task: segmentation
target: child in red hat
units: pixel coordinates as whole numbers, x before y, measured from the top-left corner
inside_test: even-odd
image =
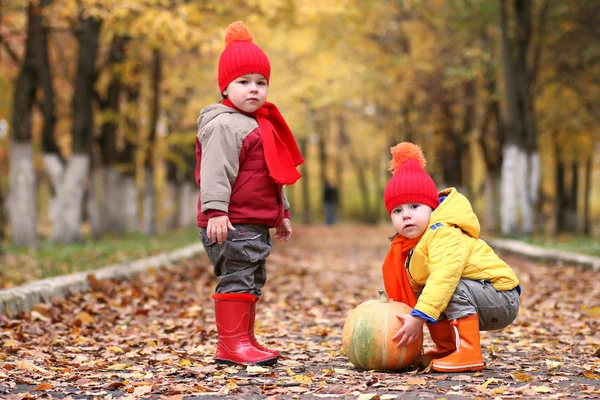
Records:
[[[424,169],[426,162],[419,146],[404,141],[391,149],[393,157],[390,165],[393,175],[386,187],[384,194],[385,205],[397,234],[393,239],[382,268],[384,284],[388,297],[409,304],[414,310],[409,314],[398,314],[404,324],[392,339],[398,342],[398,346],[407,345],[418,339],[426,323],[436,348],[425,353],[432,359],[432,369],[439,372],[457,372],[482,370],[485,366],[480,347],[480,330],[495,330],[504,328],[514,321],[518,313],[520,290],[519,281],[511,268],[495,254],[491,247],[479,238],[480,224],[468,200],[453,187],[438,193],[434,182]]]
[[[225,36],[225,48],[220,57],[218,67],[218,82],[223,101],[203,108],[198,121],[198,132],[196,140],[196,181],[200,188],[197,221],[205,250],[213,265],[218,282],[213,296],[218,337],[215,359],[219,363],[272,365],[278,361],[279,352],[259,345],[254,335],[256,307],[266,280],[266,260],[271,250],[270,228],[275,228],[275,239],[286,242],[290,239],[292,232],[288,202],[282,187],[295,183],[301,176],[297,169],[303,160],[291,130],[275,105],[266,101],[270,77],[270,64],[267,55],[253,42],[253,38],[240,20],[228,26]]]

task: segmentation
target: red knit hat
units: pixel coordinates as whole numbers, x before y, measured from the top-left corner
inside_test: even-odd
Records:
[[[253,38],[244,24],[240,21],[236,21],[228,26],[225,36],[225,48],[221,54],[218,66],[218,81],[221,94],[232,81],[239,77],[247,74],[256,73],[263,75],[269,82],[270,76],[270,64],[267,56],[257,45],[253,43]]]
[[[408,142],[403,142],[391,148],[392,158],[390,162],[390,170],[393,174],[384,191],[384,201],[388,214],[399,205],[409,203],[416,203],[428,205],[435,210],[439,204],[439,198],[435,184],[431,177],[426,173],[424,169],[426,162],[421,149],[419,146]]]

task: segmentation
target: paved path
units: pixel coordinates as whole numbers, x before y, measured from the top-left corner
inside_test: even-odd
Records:
[[[213,363],[216,338],[213,304],[210,298],[216,283],[205,255],[180,261],[117,283],[105,281],[95,284],[93,290],[44,307],[38,306],[26,318],[0,322],[0,398],[22,399],[25,392],[31,397],[118,398],[123,396],[162,399],[177,398],[194,399],[223,398],[336,399],[446,398],[450,399],[489,398],[598,398],[600,394],[600,325],[596,313],[600,310],[598,272],[566,265],[560,268],[502,252],[504,258],[515,269],[523,287],[522,308],[516,322],[502,331],[482,333],[482,348],[487,366],[481,373],[439,374],[416,371],[393,373],[356,370],[340,350],[343,325],[347,313],[360,302],[373,298],[381,287],[381,261],[389,244],[385,239],[390,230],[374,227],[337,227],[296,227],[293,242],[275,245],[269,261],[269,281],[260,304],[257,335],[263,344],[280,350],[283,354],[277,365],[263,369],[224,366]],[[431,347],[431,340],[425,337],[425,348]]]

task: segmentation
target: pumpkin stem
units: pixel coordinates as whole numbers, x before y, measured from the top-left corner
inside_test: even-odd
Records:
[[[380,301],[385,302],[389,302],[389,299],[384,290],[379,290]]]

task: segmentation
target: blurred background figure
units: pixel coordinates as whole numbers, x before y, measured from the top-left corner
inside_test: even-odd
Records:
[[[333,225],[335,222],[335,215],[336,207],[338,203],[338,192],[337,188],[332,185],[328,180],[325,180],[323,194],[324,207],[325,215],[325,220],[327,225]]]

